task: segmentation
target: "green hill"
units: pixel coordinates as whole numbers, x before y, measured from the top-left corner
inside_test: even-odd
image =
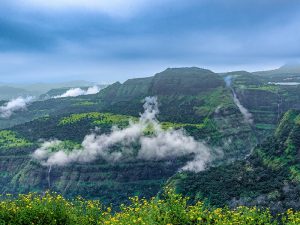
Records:
[[[255,72],[255,74],[269,79],[269,81],[274,82],[300,82],[300,64],[294,63],[290,64],[288,64],[284,65],[277,69],[265,71],[261,71]]]

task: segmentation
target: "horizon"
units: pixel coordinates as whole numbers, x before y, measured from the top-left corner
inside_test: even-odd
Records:
[[[77,0],[71,1],[67,0],[46,2],[39,0],[4,0],[0,10],[0,76],[2,81],[8,83],[15,82],[19,83],[56,82],[61,82],[69,80],[88,80],[99,83],[111,83],[117,81],[122,82],[130,78],[150,76],[169,67],[192,67],[207,68],[216,72],[242,70],[253,71],[274,69],[286,63],[299,61],[299,44],[300,38],[299,25],[300,5],[298,1],[292,0],[287,3],[283,0],[267,1],[252,1],[248,0],[241,2],[237,0],[203,0],[199,1],[193,0],[182,2],[171,0],[160,1],[156,0],[133,0],[125,1],[115,0],[107,1],[89,0],[85,1]]]
[[[150,77],[155,75],[168,69],[187,68],[196,68],[208,70],[212,71],[214,73],[218,74],[234,72],[239,71],[245,71],[250,73],[257,72],[270,71],[279,69],[287,66],[291,66],[295,65],[300,68],[300,63],[290,64],[287,63],[277,67],[269,68],[258,70],[249,71],[242,68],[239,70],[234,70],[222,71],[224,70],[217,71],[207,68],[195,66],[172,67],[168,67],[163,69],[159,71],[154,72],[153,74],[149,74],[144,76],[139,76],[127,77],[126,80],[115,80],[111,82],[101,82],[93,80],[75,79],[55,81],[50,81],[50,80],[45,82],[41,81],[31,82],[0,82],[0,86],[14,86],[18,87],[34,85],[48,85],[75,83],[75,82],[80,83],[86,83],[86,85],[84,86],[101,85],[110,85],[117,82],[123,83],[128,80],[131,79]],[[87,83],[90,83],[90,85],[87,85]]]

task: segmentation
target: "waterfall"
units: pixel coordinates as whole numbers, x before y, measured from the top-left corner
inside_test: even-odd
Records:
[[[232,76],[228,75],[230,76],[226,76],[224,79],[225,82],[227,87],[230,88],[230,89],[232,93],[234,103],[235,103],[239,110],[242,114],[244,118],[244,119],[247,123],[252,124],[253,122],[252,114],[243,106],[238,98],[236,93],[234,89],[231,84],[232,82]]]
[[[51,187],[51,184],[50,175],[52,167],[52,165],[50,165],[48,171],[48,179],[47,177],[48,183],[48,188],[50,191]]]

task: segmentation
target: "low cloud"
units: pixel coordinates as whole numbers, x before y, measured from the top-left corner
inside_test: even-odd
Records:
[[[157,160],[185,156],[189,156],[194,157],[181,170],[189,170],[197,172],[204,170],[215,157],[214,150],[208,147],[205,143],[197,141],[192,137],[187,135],[183,129],[175,130],[173,129],[163,130],[155,116],[158,114],[157,100],[156,97],[146,97],[144,107],[145,112],[141,114],[138,123],[131,122],[127,128],[121,129],[117,127],[112,128],[111,133],[99,135],[93,134],[87,135],[84,139],[81,145],[81,149],[74,149],[71,151],[64,149],[60,149],[57,151],[51,151],[55,146],[59,146],[62,141],[56,140],[45,142],[33,153],[33,157],[41,162],[42,165],[47,166],[55,165],[60,166],[75,162],[89,162],[95,160],[100,157],[111,163],[132,158],[143,160]]]
[[[72,88],[67,91],[61,95],[55,96],[52,98],[57,98],[72,97],[76,97],[82,95],[86,95],[95,94],[99,92],[100,90],[101,89],[97,86],[92,86],[94,87],[90,87],[86,90],[84,90],[80,88]]]
[[[19,97],[15,99],[13,99],[6,103],[2,106],[0,106],[0,117],[5,118],[10,118],[14,112],[26,109],[27,105],[31,102],[33,101],[34,97],[30,97],[32,96],[24,98],[23,97]]]

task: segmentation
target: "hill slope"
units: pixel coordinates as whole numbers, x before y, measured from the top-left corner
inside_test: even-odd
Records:
[[[217,167],[198,173],[183,173],[175,175],[169,182],[169,185],[176,187],[178,191],[186,194],[190,196],[195,200],[203,198],[207,198],[209,202],[215,205],[222,206],[228,204],[232,206],[243,205],[262,206],[269,207],[274,211],[278,212],[288,208],[299,209],[300,207],[299,201],[300,191],[300,141],[300,112],[291,110],[286,113],[279,124],[273,136],[269,138],[264,142],[256,147],[251,155],[245,161],[238,161],[230,165]]]

